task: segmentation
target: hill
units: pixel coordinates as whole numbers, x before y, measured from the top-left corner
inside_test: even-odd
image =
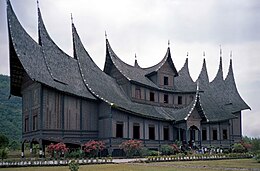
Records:
[[[9,138],[9,142],[14,141],[19,141],[21,140],[22,130],[22,102],[21,98],[12,96],[9,100],[10,86],[10,78],[9,76],[1,75],[0,73],[0,133],[4,134],[5,135]]]

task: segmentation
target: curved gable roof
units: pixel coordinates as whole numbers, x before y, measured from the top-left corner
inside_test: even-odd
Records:
[[[251,109],[241,97],[237,89],[234,76],[232,64],[232,59],[230,59],[229,71],[228,72],[227,76],[224,81],[225,83],[226,89],[225,93],[227,97],[229,102],[229,103],[227,104],[232,105],[232,111],[235,112],[247,109]]]
[[[96,99],[85,87],[81,79],[78,79],[80,75],[79,74],[77,64],[75,60],[71,58],[76,65],[71,64],[67,63],[67,67],[72,69],[75,73],[66,72],[67,71],[60,67],[64,61],[57,62],[56,68],[55,69],[57,73],[65,77],[61,80],[59,80],[54,77],[53,71],[49,64],[51,60],[56,60],[57,54],[50,52],[56,50],[53,44],[51,49],[47,48],[43,48],[46,44],[42,42],[46,42],[44,37],[41,37],[42,44],[40,45],[31,38],[21,25],[16,16],[12,8],[9,0],[7,2],[7,10],[8,26],[10,41],[14,49],[15,53],[28,76],[34,81],[39,82],[43,84],[67,93],[72,94],[91,99]],[[44,23],[39,23],[39,27]],[[41,16],[38,17],[41,19]],[[12,58],[10,55],[10,59]]]
[[[105,73],[110,74],[111,66],[112,65],[114,65],[118,70],[127,80],[132,81],[143,84],[144,85],[155,88],[158,88],[158,86],[152,82],[149,78],[146,77],[147,72],[143,69],[139,67],[135,67],[125,63],[116,55],[111,47],[109,42],[107,38],[106,40],[106,60],[104,70]]]
[[[168,62],[170,66],[174,73],[175,78],[177,75],[178,77],[178,73],[176,69],[172,60],[171,55],[170,49],[168,46],[167,51],[165,57],[157,64],[153,66],[148,68],[145,68],[143,69],[147,71],[147,75],[146,73],[147,76],[152,75],[158,71],[159,70],[160,70],[163,65],[167,62]]]
[[[175,77],[174,84],[175,89],[179,91],[195,92],[196,90],[196,84],[192,79],[189,72],[188,62],[188,58],[186,58],[186,60],[183,66],[179,72],[178,73],[178,77]]]

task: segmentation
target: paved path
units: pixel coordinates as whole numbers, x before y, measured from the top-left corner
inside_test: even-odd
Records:
[[[112,162],[115,163],[129,163],[139,161],[145,161],[148,159],[146,158],[137,158],[135,159],[113,159]]]

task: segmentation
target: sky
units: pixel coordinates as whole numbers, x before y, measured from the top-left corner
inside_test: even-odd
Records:
[[[260,137],[260,102],[259,102],[260,90],[260,0],[254,0],[145,0],[39,0],[39,4],[46,27],[50,35],[54,41],[63,51],[72,56],[71,13],[72,13],[74,23],[86,49],[99,67],[103,70],[105,59],[105,31],[115,53],[126,63],[133,65],[136,55],[138,62],[141,67],[148,67],[157,64],[165,55],[169,40],[173,61],[178,71],[184,64],[188,52],[188,56],[190,73],[194,81],[196,80],[202,67],[203,57],[204,51],[210,80],[214,78],[218,70],[220,51],[220,45],[223,52],[223,58],[224,78],[226,77],[228,70],[230,55],[232,50],[233,69],[238,90],[243,99],[248,103],[252,110],[246,110],[242,112],[242,126],[243,135],[254,137]],[[37,5],[36,0],[11,0],[12,5],[19,20],[27,32],[37,41]],[[6,10],[6,4],[5,0],[0,0],[0,74],[9,75],[9,61],[8,40]]]

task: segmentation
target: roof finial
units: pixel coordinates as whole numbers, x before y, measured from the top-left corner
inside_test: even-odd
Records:
[[[205,58],[205,51],[203,51],[203,55]]]
[[[230,57],[231,61],[233,56],[232,55],[232,49],[230,52]]]
[[[135,60],[137,60],[137,57],[135,52]]]
[[[187,52],[187,58],[189,56],[189,52]]]
[[[39,8],[39,1],[37,0],[37,8]]]
[[[107,34],[105,30],[105,39],[107,39]]]
[[[73,16],[71,12],[71,22],[73,25]]]
[[[222,52],[221,43],[220,46],[220,57],[222,57]]]
[[[170,47],[170,40],[168,40],[168,47]]]

